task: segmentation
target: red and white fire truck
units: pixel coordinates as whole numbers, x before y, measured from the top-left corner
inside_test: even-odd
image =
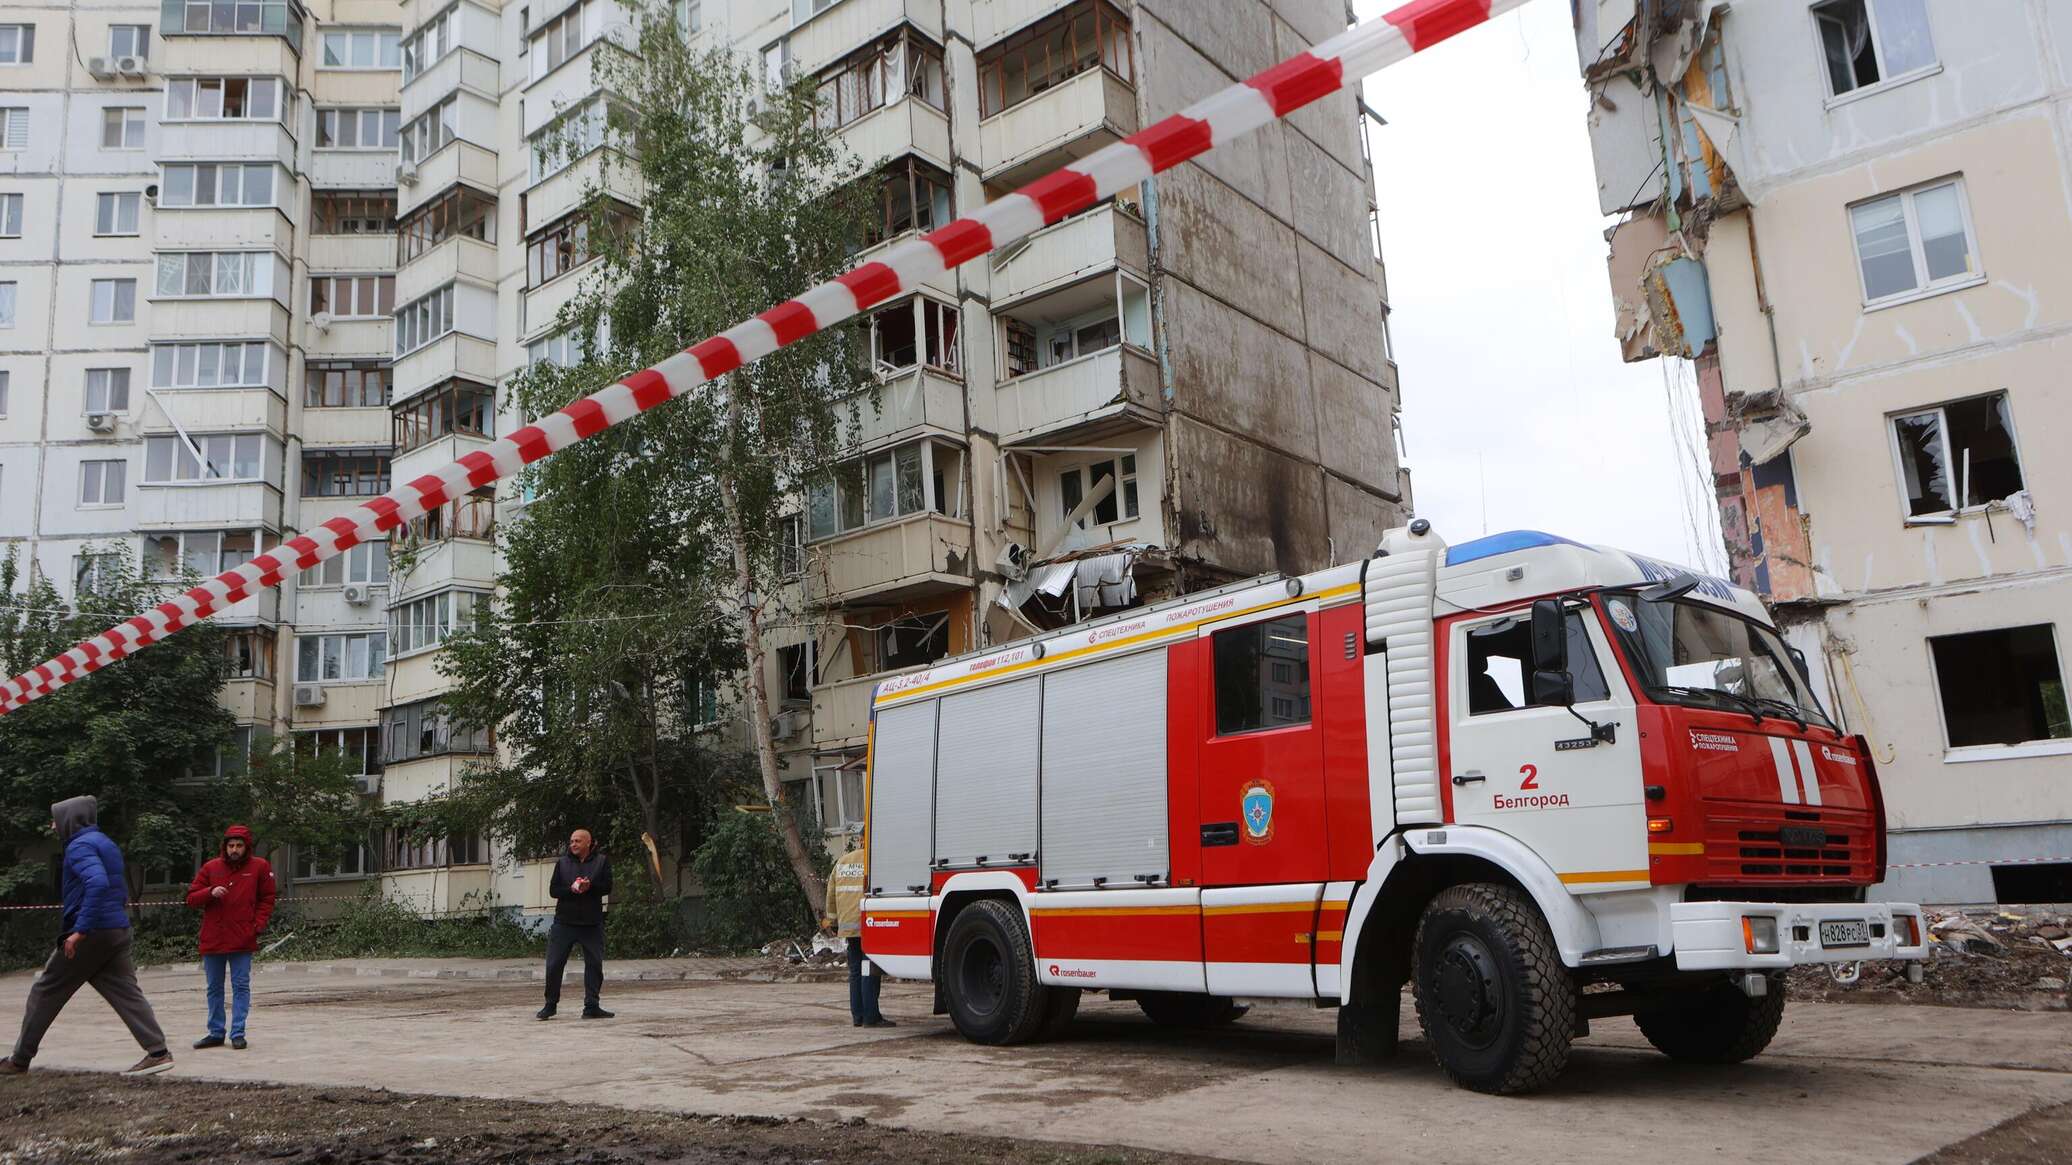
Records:
[[[1870,751],[1823,712],[1798,656],[1748,591],[1632,554],[1525,531],[1448,546],[1421,520],[1388,533],[1374,558],[1299,577],[1268,576],[1086,623],[886,680],[875,691],[868,782],[869,895],[863,905],[864,950],[887,975],[935,981],[938,1005],[969,1040],[1004,1045],[1055,1035],[1070,1022],[1086,989],[1136,1001],[1154,1022],[1212,1026],[1238,1017],[1242,998],[1301,998],[1339,1007],[1339,1058],[1358,1063],[1393,1051],[1401,984],[1410,983],[1423,1035],[1443,1070],[1464,1086],[1499,1093],[1533,1089],[1553,1079],[1591,1018],[1631,1014],[1654,1046],[1676,1058],[1733,1063],[1761,1052],[1778,1027],[1791,965],[1926,957],[1919,907],[1866,901],[1885,864],[1884,816]]]

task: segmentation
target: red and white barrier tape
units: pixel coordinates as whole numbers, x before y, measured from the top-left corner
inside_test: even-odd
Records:
[[[1915,863],[1888,863],[1887,869],[1918,869],[1972,866],[1989,866],[2072,863],[2072,856],[2051,857],[1978,859]]]
[[[1415,0],[1342,34],[1030,184],[928,235],[896,245],[884,255],[540,420],[342,515],[111,629],[0,685],[1,716],[242,600],[470,491],[509,476],[524,466],[882,302],[1257,128],[1514,7],[1525,0]]]

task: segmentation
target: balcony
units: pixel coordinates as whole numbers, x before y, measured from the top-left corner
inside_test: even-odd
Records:
[[[1148,351],[1128,345],[1111,347],[1089,355],[1002,381],[995,391],[1003,446],[1031,444],[1068,444],[1100,438],[1129,428],[1158,426],[1162,415],[1162,396],[1156,363]]]
[[[404,452],[396,453],[392,460],[392,481],[405,482],[442,468],[468,453],[487,447],[491,443],[490,439],[468,435],[455,434],[440,437]],[[399,396],[399,403],[410,398]],[[391,437],[381,443],[387,444]]]
[[[794,27],[788,40],[793,63],[801,75],[818,71],[900,24],[912,24],[938,44],[944,40],[940,5],[932,0],[846,0]]]
[[[1045,228],[992,259],[992,302],[997,306],[1008,305],[1023,297],[1040,295],[1119,265],[1139,275],[1148,277],[1148,235],[1143,222],[1111,203]]]
[[[495,384],[498,379],[496,343],[461,333],[451,333],[393,361],[393,401],[400,403],[419,391],[455,377],[464,378],[486,384]]]
[[[292,713],[295,730],[304,730],[330,726],[361,726],[376,722],[386,701],[386,685],[378,681],[363,682],[334,682],[322,684],[326,702],[316,707],[294,707]],[[284,684],[292,683],[294,663],[290,648],[282,654],[282,666],[287,669],[277,682]],[[305,634],[318,630],[304,623],[300,628]]]
[[[1083,157],[1139,129],[1134,87],[1103,68],[1092,68],[996,114],[980,123],[980,147],[985,183],[1019,186],[1066,162]]]
[[[850,452],[867,452],[932,432],[961,441],[964,433],[964,384],[925,366],[890,379],[880,387],[876,408],[866,393],[858,393],[837,405],[844,450]]]
[[[312,151],[308,173],[311,186],[316,189],[355,190],[387,189],[397,186],[399,155],[395,150],[363,150],[321,149]]]
[[[391,659],[386,664],[386,705],[403,704],[443,694],[453,687],[454,681],[438,672],[438,664],[444,653],[442,649],[420,651],[400,659]],[[411,764],[445,763],[449,758],[428,758]]]
[[[296,143],[286,127],[277,121],[225,119],[221,120],[167,121],[161,122],[155,162],[203,161],[273,161],[293,171],[296,159]]]
[[[318,273],[365,273],[390,271],[396,267],[397,243],[395,234],[354,234],[350,235],[311,235],[308,240],[308,270]]]
[[[318,328],[313,321],[305,321],[302,327],[306,358],[311,359],[388,359],[393,353],[392,320],[388,318],[355,318],[351,319],[335,319],[325,328]]]
[[[425,543],[417,548],[408,576],[396,579],[392,585],[393,601],[400,601],[454,585],[473,586],[487,590],[494,587],[497,573],[497,550],[492,542],[469,538],[453,538]]]
[[[225,35],[212,33],[188,34],[180,32],[181,21],[168,19],[159,26],[163,37],[163,60],[153,62],[153,72],[170,76],[191,75],[300,77],[300,61],[295,44],[281,35],[254,33]]]
[[[491,903],[494,886],[492,869],[487,863],[390,872],[379,875],[383,898],[405,908],[429,916],[481,909]],[[392,769],[384,778],[385,790],[394,780]]]
[[[271,208],[173,208],[159,207],[148,216],[153,224],[153,248],[160,250],[237,250],[270,249],[284,255],[292,253],[293,226],[279,210]]]
[[[229,679],[219,691],[218,702],[232,713],[239,723],[269,722],[273,719],[276,687],[273,681],[253,679]],[[219,621],[230,616],[217,616]]]
[[[1010,34],[1043,22],[1060,10],[1071,6],[1078,0],[970,0],[970,26],[966,30],[974,44],[986,49]],[[1116,5],[1126,13],[1132,6],[1123,0]]]
[[[812,689],[812,741],[817,750],[863,745],[868,735],[873,691],[884,675],[876,674],[831,683]]]
[[[922,100],[908,97],[869,113],[841,128],[837,135],[843,144],[866,168],[912,151],[947,171],[954,156],[951,148],[948,116]]]
[[[483,190],[498,190],[497,154],[463,138],[456,140],[415,165],[414,177],[398,163],[398,219],[431,199],[444,193],[456,182],[465,181]]]
[[[520,331],[523,336],[533,337],[554,327],[563,306],[580,297],[587,286],[594,284],[594,272],[587,262],[536,287],[523,292]]]
[[[642,185],[635,161],[623,156],[613,156],[608,168],[606,150],[600,149],[591,152],[534,186],[524,196],[525,224],[529,229],[544,226],[583,206],[594,188],[635,207],[641,205]]]
[[[825,561],[827,588],[822,601],[833,604],[894,602],[971,585],[972,532],[968,520],[927,512],[878,524],[815,542],[812,553]]]
[[[140,485],[135,488],[136,500],[132,511],[139,529],[192,528],[258,526],[280,529],[282,497],[277,487],[261,481],[229,484],[184,485]]]
[[[188,432],[246,432],[262,429],[275,433],[285,432],[286,402],[270,388],[189,388],[159,390],[151,403],[138,414],[137,428],[139,436],[175,434],[174,420]]]
[[[416,256],[397,269],[396,304],[408,304],[459,279],[494,288],[497,278],[497,253],[495,245],[464,236],[449,239]]]
[[[393,439],[392,415],[387,408],[328,407],[303,409],[300,432],[306,448],[315,449],[331,448],[354,449],[387,447]]]
[[[401,95],[401,120],[406,124],[458,89],[468,88],[494,101],[499,93],[500,69],[496,60],[464,46],[451,51],[402,87]]]
[[[212,298],[188,299],[155,299],[151,300],[150,333],[153,340],[193,339],[227,337],[265,337],[284,347],[288,346],[290,318],[287,309],[274,299],[224,299]]]

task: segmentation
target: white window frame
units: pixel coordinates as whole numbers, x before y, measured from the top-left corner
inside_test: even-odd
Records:
[[[131,390],[133,378],[132,369],[128,367],[95,367],[87,369],[82,404],[82,414],[113,413],[127,414],[130,410]],[[116,406],[112,401],[118,387],[120,391],[120,406]],[[99,407],[94,403],[97,392],[100,397]]]
[[[2028,472],[2021,456],[2020,436],[2013,413],[2012,395],[2002,388],[1991,391],[1944,399],[1918,406],[1892,410],[1883,417],[1893,466],[1895,493],[1903,521],[1908,525],[1939,525],[1956,516],[1981,513],[2002,499],[1994,498],[1963,505],[1963,467],[1950,442],[1947,408],[1952,405],[1995,397],[2008,397],[2006,421],[2017,467],[2024,489],[2028,489]],[[1910,512],[1906,491],[1905,452],[1902,448],[1898,423],[1902,418],[1936,413],[1945,471],[1952,477],[1951,488],[1960,504],[1955,508],[1916,515]]]
[[[1948,764],[2072,755],[2072,738],[2045,738],[2009,744],[1991,743],[1968,745],[1951,745],[1949,715],[1942,696],[1942,688],[1933,645],[1934,640],[2005,631],[2021,630],[2040,625],[2049,627],[2053,653],[2059,667],[2061,680],[2067,677],[2065,646],[2057,624],[2047,619],[2041,623],[2017,622],[1926,636],[1921,641],[1928,664],[1929,686],[1934,697],[1943,750],[1943,762]],[[2072,689],[2065,697],[2072,702]]]
[[[148,121],[146,108],[139,106],[107,106],[102,109],[102,128],[101,149],[107,151],[131,152],[143,150],[146,146]],[[117,132],[118,144],[108,145],[108,138],[111,128]],[[119,123],[113,122],[119,116]]]
[[[1116,452],[1096,453],[1069,465],[1059,466],[1056,476],[1060,506],[1056,520],[1062,523],[1071,512],[1063,507],[1064,481],[1067,475],[1076,474],[1080,477],[1080,496],[1082,501],[1098,481],[1091,471],[1094,466],[1112,463],[1115,467],[1116,482],[1113,493],[1118,517],[1114,523],[1098,523],[1095,517],[1099,504],[1083,518],[1077,528],[1089,529],[1095,526],[1118,525],[1137,520],[1142,516],[1142,475],[1144,454],[1137,450],[1121,450]],[[1137,483],[1139,487],[1134,508],[1126,508],[1129,495],[1125,491],[1125,484]],[[1136,464],[1132,471],[1124,473],[1123,458],[1131,458]]]
[[[402,38],[399,44],[399,62],[406,85],[440,62],[454,50],[461,47],[459,13],[460,5],[455,3]],[[427,58],[422,52],[428,43],[438,51]]]
[[[264,341],[243,341],[233,340],[153,344],[151,354],[151,378],[153,388],[176,389],[203,389],[257,387],[269,387],[268,377],[273,347]],[[234,381],[222,381],[220,375],[224,350],[237,347],[241,378]],[[201,352],[205,349],[215,349],[218,378],[213,384],[200,381]],[[255,345],[261,350],[261,365],[257,379],[242,375],[249,364],[249,350]],[[170,351],[170,378],[160,381],[160,351]],[[181,355],[192,350],[190,381],[182,382]]]
[[[167,82],[164,120],[176,122],[207,122],[230,121],[283,122],[286,116],[287,104],[281,79],[277,77],[228,75],[175,78]],[[234,116],[221,112],[211,115],[200,112],[201,85],[208,82],[226,84],[231,81],[246,81],[245,113]],[[263,115],[252,112],[256,105],[253,96],[254,88],[263,85],[271,89],[271,111]],[[176,87],[187,90],[187,113],[175,114],[172,109]],[[219,111],[224,98],[218,97]]]
[[[148,24],[110,24],[108,31],[108,53],[110,57],[136,56],[148,60],[152,25]],[[135,43],[128,52],[118,45],[118,33],[135,33]]]
[[[76,499],[76,509],[121,509],[125,504],[128,481],[126,458],[97,459],[81,460]],[[95,500],[87,500],[89,480],[95,484]],[[109,500],[111,467],[117,467],[112,471],[114,500]]]
[[[1845,220],[1865,311],[1869,312],[1983,284],[1987,279],[1963,174],[1953,174],[1851,203],[1845,207]],[[1900,200],[1917,285],[1912,289],[1873,300],[1864,279],[1863,263],[1856,231],[1855,213],[1858,209],[1896,198]],[[1947,187],[1955,187],[1968,252],[1972,257],[1976,270],[1930,282],[1914,203],[1919,195]]]
[[[153,299],[164,300],[237,299],[272,298],[276,263],[274,253],[269,251],[226,251],[222,252],[160,252],[157,257],[156,273],[160,282],[154,285]],[[185,290],[191,270],[198,263],[204,264],[210,290],[194,294]],[[181,291],[164,290],[163,280],[170,268],[168,262],[178,263]],[[238,272],[239,285],[233,290],[217,290],[227,285],[221,278],[227,261]]]
[[[0,152],[20,152],[27,148],[30,135],[30,124],[33,112],[26,106],[0,107]]]
[[[360,543],[323,562],[304,570],[298,578],[298,589],[334,589],[349,585],[362,585],[387,588],[390,584],[388,541],[377,539]]]
[[[322,30],[319,35],[315,67],[322,71],[399,71],[401,67],[401,51],[402,31],[400,27],[382,26],[362,26],[358,27],[336,27]],[[352,60],[355,38],[369,38],[374,64],[353,64]],[[345,63],[333,64],[327,60],[333,38],[345,38]],[[394,62],[387,64],[381,63],[383,38],[387,38],[393,46]]]
[[[1839,93],[1834,93],[1832,76],[1829,69],[1819,9],[1826,6],[1828,0],[1816,0],[1807,6],[1807,16],[1813,39],[1814,60],[1822,80],[1824,108],[1831,109],[1912,81],[1935,75],[1943,70],[1938,48],[1936,60],[1896,76],[1889,71],[1885,56],[1884,34],[1879,25],[1876,0],[1863,0],[1873,53],[1880,80]],[[1924,6],[1924,19],[1928,19],[1930,44],[1933,49],[1936,40],[1931,12],[1934,0],[1929,0]]]
[[[96,201],[96,220],[93,233],[95,237],[134,237],[141,234],[141,193],[134,191],[97,192]],[[109,208],[106,214],[104,223],[104,208]],[[105,224],[111,229],[102,229]]]
[[[25,195],[20,192],[0,192],[0,238],[19,238],[23,236],[25,213]]]
[[[11,57],[0,59],[0,66],[24,66],[33,64],[37,25],[32,22],[0,24],[0,32],[14,31],[16,35]]]
[[[486,614],[490,597],[487,593],[467,588],[455,587],[397,602],[388,609],[389,644],[397,645],[391,659],[400,659],[440,649],[456,632],[470,629],[469,624]],[[417,639],[417,630],[422,630],[424,639]],[[465,605],[459,596],[468,596]]]
[[[135,278],[110,277],[90,280],[90,326],[132,326],[136,321],[137,282]],[[129,314],[121,317],[122,289],[124,284],[128,285]],[[107,288],[105,306],[103,289]]]
[[[455,331],[455,284],[448,284],[395,310],[394,337],[395,357],[400,358],[425,347]]]
[[[270,446],[266,433],[241,433],[201,433],[184,440],[180,435],[154,434],[145,438],[145,467],[140,484],[159,487],[196,486],[264,482],[271,464],[278,462],[279,452]],[[223,464],[234,470],[237,463],[236,443],[249,438],[257,442],[256,473],[248,477],[216,476],[209,472],[210,446],[219,439],[232,442]],[[151,450],[155,447],[169,448],[171,457],[167,468],[170,476],[159,480],[151,477]],[[196,461],[194,477],[179,477],[183,455],[192,458],[195,454],[188,447],[189,438],[202,453],[202,458]]]
[[[320,685],[375,682],[383,681],[387,668],[385,630],[361,632],[302,634],[296,635],[294,669],[295,683]],[[317,642],[316,677],[306,676],[303,670],[304,659],[302,644],[307,641]],[[361,674],[349,674],[354,652],[354,641],[359,641]],[[332,659],[339,660],[339,676],[324,678],[325,664]],[[377,643],[380,648],[380,666],[375,665]]]
[[[284,183],[281,169],[274,163],[230,162],[190,162],[164,164],[162,193],[158,206],[162,208],[190,209],[277,209]],[[204,203],[193,201],[199,170],[204,165],[217,167],[216,201]],[[267,171],[269,179],[269,191],[266,201],[244,201],[250,173],[256,170]],[[225,202],[221,200],[222,172],[227,169],[239,170],[239,202]],[[187,172],[188,201],[178,202],[172,200],[173,174],[181,171]]]

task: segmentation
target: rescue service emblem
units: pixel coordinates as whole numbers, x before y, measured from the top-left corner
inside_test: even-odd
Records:
[[[1240,794],[1240,805],[1246,841],[1252,844],[1266,844],[1272,840],[1274,791],[1272,785],[1263,779],[1256,779],[1245,785]]]

